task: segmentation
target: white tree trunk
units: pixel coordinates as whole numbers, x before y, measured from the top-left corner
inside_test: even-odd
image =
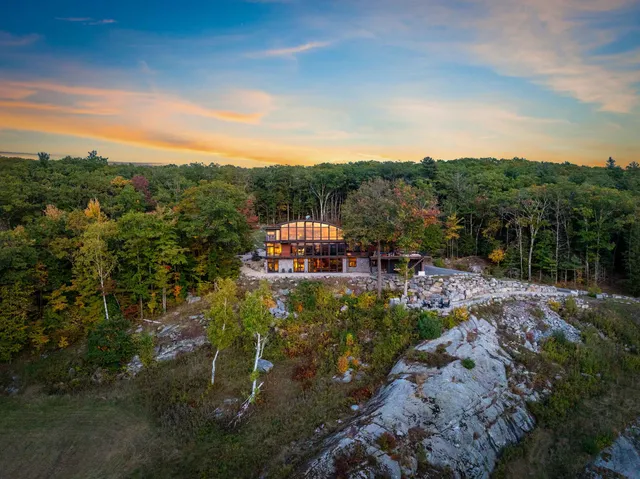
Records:
[[[382,286],[382,274],[381,251],[381,243],[382,242],[378,241],[377,248],[378,261],[377,267],[378,265],[377,272],[377,294],[379,300],[381,298]]]
[[[252,384],[251,400],[255,399],[255,397],[257,390],[257,378],[255,375],[258,366],[258,362],[261,357],[262,353],[262,338],[260,334],[256,332],[256,352],[253,369],[254,377]]]
[[[218,357],[220,350],[219,352],[219,348],[216,352],[212,361],[211,380],[211,385],[214,385],[215,377],[216,365],[216,361]]]
[[[103,303],[105,312],[105,317],[108,322],[109,320],[109,316],[105,293],[104,288],[104,281],[102,276],[100,280],[101,284],[101,291],[103,299]]]
[[[532,256],[534,248],[535,236],[538,234],[532,230],[531,232],[530,230],[531,238],[528,257],[528,281],[530,282],[532,279]]]
[[[409,268],[409,263],[407,263],[405,272],[404,285],[404,297],[406,298],[408,295]]]
[[[162,292],[162,299],[163,309],[163,313],[166,313],[167,309],[167,300],[166,291],[166,287],[163,287]]]

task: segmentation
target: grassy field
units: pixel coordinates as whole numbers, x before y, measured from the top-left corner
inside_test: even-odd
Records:
[[[144,413],[130,401],[91,393],[76,396],[47,396],[35,393],[32,397],[0,398],[0,461],[2,471],[0,477],[15,478],[71,477],[83,478],[102,477],[123,477],[144,464],[154,444],[153,430]]]
[[[265,379],[264,393],[248,418],[235,429],[227,428],[228,418],[217,419],[216,410],[227,399],[242,399],[250,388],[248,374],[250,363],[243,355],[229,351],[219,359],[218,385],[213,390],[208,387],[209,361],[208,352],[203,350],[144,372],[136,379],[87,388],[71,394],[49,395],[34,386],[23,395],[0,398],[0,477],[16,478],[69,477],[256,477],[267,468],[274,477],[284,475],[310,452],[308,438],[320,438],[337,427],[352,414],[349,406],[355,402],[351,393],[360,391],[365,385],[336,383],[326,376],[319,376],[310,383],[304,384],[290,380],[297,362],[284,358]],[[323,425],[322,434],[314,434],[314,430]]]

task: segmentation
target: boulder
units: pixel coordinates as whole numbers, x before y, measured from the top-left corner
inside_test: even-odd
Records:
[[[201,297],[197,296],[193,296],[190,294],[189,293],[186,299],[188,304],[193,304],[198,302],[201,301]]]
[[[259,359],[258,362],[257,366],[257,370],[262,373],[268,373],[273,369],[274,365],[270,361],[263,359]]]

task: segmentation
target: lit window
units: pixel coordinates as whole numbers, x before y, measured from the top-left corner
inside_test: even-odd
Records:
[[[349,258],[349,262],[348,264],[350,268],[354,268],[357,267],[357,259],[355,258]]]

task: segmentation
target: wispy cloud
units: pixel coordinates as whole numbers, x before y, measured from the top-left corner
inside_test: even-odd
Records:
[[[8,32],[0,31],[0,46],[9,47],[17,47],[30,45],[34,43],[39,40],[41,36],[37,34],[18,35],[14,35]]]
[[[85,25],[100,25],[113,24],[118,22],[114,19],[106,18],[108,19],[95,19],[91,17],[56,17],[56,20],[69,22],[76,23],[81,23]]]
[[[39,112],[35,115],[25,111],[13,112],[0,108],[0,128],[43,132],[104,140],[162,150],[204,153],[214,155],[227,161],[248,160],[254,162],[269,164],[309,164],[320,161],[327,156],[327,151],[321,151],[316,148],[299,147],[262,140],[201,132],[176,132],[168,128],[162,129],[140,124],[127,125],[101,117],[80,118],[67,116],[63,122],[52,112]]]
[[[316,49],[323,48],[331,45],[331,42],[321,41],[314,42],[310,42],[296,46],[283,48],[266,50],[264,51],[251,54],[248,56],[257,58],[262,57],[293,57],[297,54],[302,53]]]
[[[91,21],[86,24],[88,25],[99,25],[112,24],[117,23],[115,19],[101,19],[99,20]]]
[[[226,109],[214,109],[185,100],[172,94],[111,89],[62,84],[53,82],[0,82],[0,99],[5,99],[0,104],[4,108],[36,110],[45,110],[86,115],[121,115],[125,122],[128,115],[135,117],[170,117],[178,115],[188,115],[216,119],[221,121],[254,124],[258,124],[269,108],[271,97],[264,92],[240,91],[228,96],[243,106],[248,103],[261,111],[246,112],[234,111]],[[19,101],[36,94],[43,98],[52,97],[47,101],[29,102]]]
[[[397,0],[371,0],[363,13],[363,4],[356,0],[351,3],[362,16],[361,23],[381,41],[407,47],[415,51],[426,53],[425,59],[441,58],[490,68],[502,75],[523,78],[556,92],[599,107],[603,112],[630,113],[640,103],[637,88],[640,78],[635,55],[603,54],[595,55],[595,51],[620,39],[624,33],[624,18],[637,16],[638,0],[476,0],[465,2]],[[606,19],[613,17],[619,21],[607,23]],[[346,25],[342,28],[350,29],[352,25]]]
[[[56,17],[56,20],[71,22],[83,22],[92,21],[93,19],[89,17]]]

